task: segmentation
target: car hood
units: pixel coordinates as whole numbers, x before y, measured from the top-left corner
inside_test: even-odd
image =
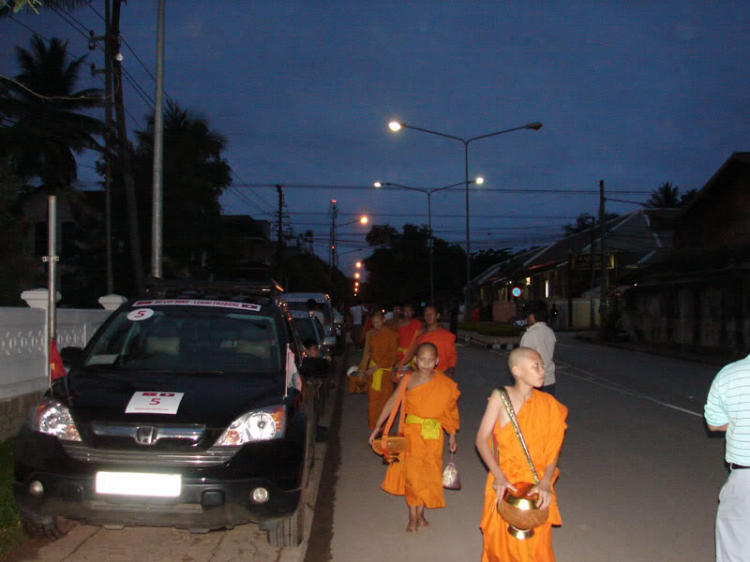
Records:
[[[118,422],[162,424],[199,424],[211,428],[224,428],[241,415],[254,409],[284,403],[284,375],[260,377],[243,374],[123,372],[100,370],[88,370],[74,369],[68,376],[65,399],[77,423],[105,422]],[[135,395],[141,392],[175,394],[178,398],[172,398],[172,407],[168,413],[126,412]]]

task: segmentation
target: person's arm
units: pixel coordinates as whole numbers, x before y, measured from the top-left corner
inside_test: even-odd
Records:
[[[373,430],[370,435],[369,440],[370,446],[377,437],[383,424],[390,414],[394,406],[396,399],[400,392],[401,386],[405,384],[405,379],[400,381],[396,391],[392,394],[384,406]]]
[[[538,485],[532,488],[529,492],[530,495],[536,493],[538,494],[537,508],[542,509],[546,509],[551,503],[552,499],[551,484],[558,461],[558,457],[556,457],[546,468],[543,476]]]
[[[704,408],[704,415],[708,429],[711,431],[727,431],[730,420],[725,405],[724,397],[722,396],[718,382],[724,372],[722,369],[715,378],[711,385],[707,398],[707,401]]]
[[[368,363],[369,365],[369,357],[370,353],[369,348],[369,332],[365,339],[365,342],[363,356],[359,366],[359,373],[366,374]]]
[[[477,434],[475,443],[480,456],[492,474],[494,478],[493,488],[497,495],[498,500],[502,499],[505,494],[507,489],[516,490],[503,473],[489,446],[489,440],[491,439],[495,424],[499,418],[503,406],[498,392],[494,391],[490,397]]]
[[[449,452],[454,453],[457,451],[457,447],[456,436],[455,434],[449,434]]]
[[[714,431],[727,431],[728,427],[729,423],[720,426],[716,426],[709,424],[707,424],[709,430]]]

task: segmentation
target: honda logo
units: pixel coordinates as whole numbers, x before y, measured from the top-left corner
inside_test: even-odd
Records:
[[[135,440],[137,444],[144,445],[151,445],[155,444],[158,440],[158,429],[153,426],[144,426],[136,428],[135,436]]]

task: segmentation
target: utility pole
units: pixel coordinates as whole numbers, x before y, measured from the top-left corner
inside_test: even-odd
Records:
[[[110,40],[114,42],[116,52],[112,60],[113,70],[113,84],[115,88],[115,107],[118,135],[118,144],[121,168],[127,203],[129,231],[131,254],[138,292],[142,294],[144,290],[144,276],[140,240],[135,185],[131,168],[130,150],[127,138],[123,93],[123,85],[121,63],[122,58],[119,47],[119,25],[122,0],[114,0],[112,12],[111,31],[111,36]]]
[[[105,64],[104,72],[105,78],[105,133],[104,137],[105,143],[104,159],[105,163],[105,188],[104,192],[105,206],[105,242],[106,264],[106,294],[114,294],[112,246],[112,215],[111,194],[112,188],[111,181],[112,137],[113,127],[112,110],[113,106],[112,69],[113,48],[111,30],[110,0],[104,0],[105,8],[105,34],[96,38],[91,30],[89,49],[94,50],[96,41],[103,41]],[[92,63],[92,74],[102,73]]]
[[[600,296],[600,336],[603,341],[607,339],[608,290],[608,273],[606,237],[605,210],[604,181],[600,179],[600,210],[599,214],[600,228],[601,273]]]
[[[284,200],[283,196],[282,185],[278,184],[276,186],[278,194],[278,223],[277,246],[277,269],[280,276],[281,272],[281,267],[283,252],[283,211]]]
[[[163,277],[162,237],[163,229],[163,128],[164,64],[165,6],[164,0],[158,0],[158,7],[156,62],[156,75],[154,121],[153,189],[152,196],[152,240],[151,273],[153,277]]]
[[[594,330],[595,324],[595,301],[593,292],[596,282],[595,248],[595,243],[596,229],[595,231],[596,221],[592,216],[591,225],[590,258],[591,262],[590,301],[590,329]]]
[[[332,290],[333,280],[333,269],[336,264],[336,221],[338,212],[336,199],[332,199],[330,207],[331,223],[329,240],[330,238],[329,259],[329,286]]]

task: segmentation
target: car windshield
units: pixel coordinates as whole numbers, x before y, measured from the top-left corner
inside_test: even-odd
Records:
[[[296,311],[305,311],[305,312],[309,310],[308,306],[307,301],[286,301],[287,306],[289,310]],[[327,304],[318,302],[317,305],[317,310],[321,311],[325,318],[325,323],[328,324],[332,322],[331,309]]]
[[[320,334],[318,334],[315,328],[314,322],[312,318],[294,318],[294,323],[301,340],[312,340],[320,344]]]
[[[247,373],[263,376],[274,375],[282,371],[281,347],[275,324],[272,318],[260,314],[212,306],[155,306],[122,310],[100,336],[84,359],[83,368],[112,368],[131,371],[167,370],[180,372]]]

